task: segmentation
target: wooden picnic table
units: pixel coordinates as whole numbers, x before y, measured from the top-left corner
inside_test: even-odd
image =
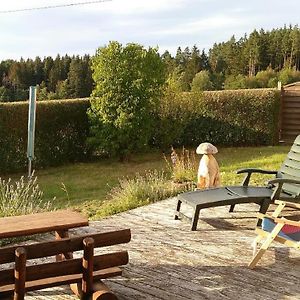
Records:
[[[68,237],[68,230],[72,228],[80,227],[88,225],[88,221],[86,217],[82,216],[80,213],[69,210],[61,210],[50,212],[38,213],[27,215],[7,217],[0,218],[0,238],[7,238],[24,236],[42,233],[51,232],[55,232],[57,239]]]

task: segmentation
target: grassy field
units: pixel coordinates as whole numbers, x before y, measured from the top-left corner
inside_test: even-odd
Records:
[[[167,165],[164,158],[163,154],[157,151],[154,151],[150,153],[138,155],[132,158],[132,161],[124,163],[114,160],[102,160],[86,163],[76,163],[76,164],[36,171],[40,187],[44,194],[45,200],[52,200],[55,196],[54,204],[56,208],[70,207],[74,207],[91,217],[96,216],[99,212],[100,207],[103,201],[107,200],[107,195],[112,188],[118,185],[118,180],[124,176],[133,177],[137,172],[142,174],[151,169],[167,169]],[[222,185],[236,184],[240,183],[243,177],[242,175],[236,175],[235,171],[240,168],[249,167],[254,167],[268,169],[278,169],[288,151],[289,146],[277,146],[275,147],[256,147],[234,148],[226,148],[220,149],[216,157],[220,165]],[[263,183],[269,176],[254,175],[252,183],[257,184]],[[17,178],[18,175],[15,174],[10,177]],[[197,156],[197,163],[201,157]]]

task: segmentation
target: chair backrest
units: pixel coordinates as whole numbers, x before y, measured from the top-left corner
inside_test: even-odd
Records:
[[[298,135],[295,140],[288,154],[286,159],[283,163],[280,169],[277,177],[282,178],[284,178],[300,180],[300,135]],[[283,187],[284,192],[296,196],[300,196],[300,185],[294,184],[284,184]]]

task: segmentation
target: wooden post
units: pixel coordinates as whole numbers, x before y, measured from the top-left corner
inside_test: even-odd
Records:
[[[89,237],[83,240],[84,250],[82,262],[83,273],[82,274],[82,299],[88,299],[91,294],[92,294],[93,290],[93,273],[94,253],[94,239]]]
[[[15,251],[15,269],[14,273],[15,281],[14,300],[24,300],[25,294],[26,271],[26,250],[22,247],[18,247]]]
[[[282,131],[283,115],[284,97],[284,90],[280,81],[278,81],[278,89],[280,92],[280,103],[279,112],[278,129],[278,140],[279,142],[282,141]]]

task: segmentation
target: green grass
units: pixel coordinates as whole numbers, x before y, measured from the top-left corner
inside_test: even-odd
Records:
[[[90,217],[103,215],[100,210],[104,200],[107,204],[107,196],[112,189],[119,185],[119,180],[123,177],[128,177],[132,178],[137,173],[143,174],[149,170],[158,169],[156,170],[168,169],[162,153],[154,151],[150,153],[137,155],[130,162],[122,163],[116,160],[102,160],[86,163],[80,163],[42,170],[37,170],[35,174],[38,178],[40,188],[44,193],[44,199],[53,201],[56,208],[73,207],[81,211]],[[274,170],[279,168],[289,149],[287,146],[277,146],[275,147],[256,147],[234,148],[226,148],[220,149],[216,157],[220,165],[222,185],[236,184],[240,183],[243,177],[242,175],[236,175],[235,170],[246,167],[253,167]],[[266,179],[271,176],[254,175],[252,183],[257,184],[263,184]],[[19,174],[13,174],[13,179],[19,178]],[[198,163],[200,156],[197,156]],[[56,200],[52,200],[55,196]]]

